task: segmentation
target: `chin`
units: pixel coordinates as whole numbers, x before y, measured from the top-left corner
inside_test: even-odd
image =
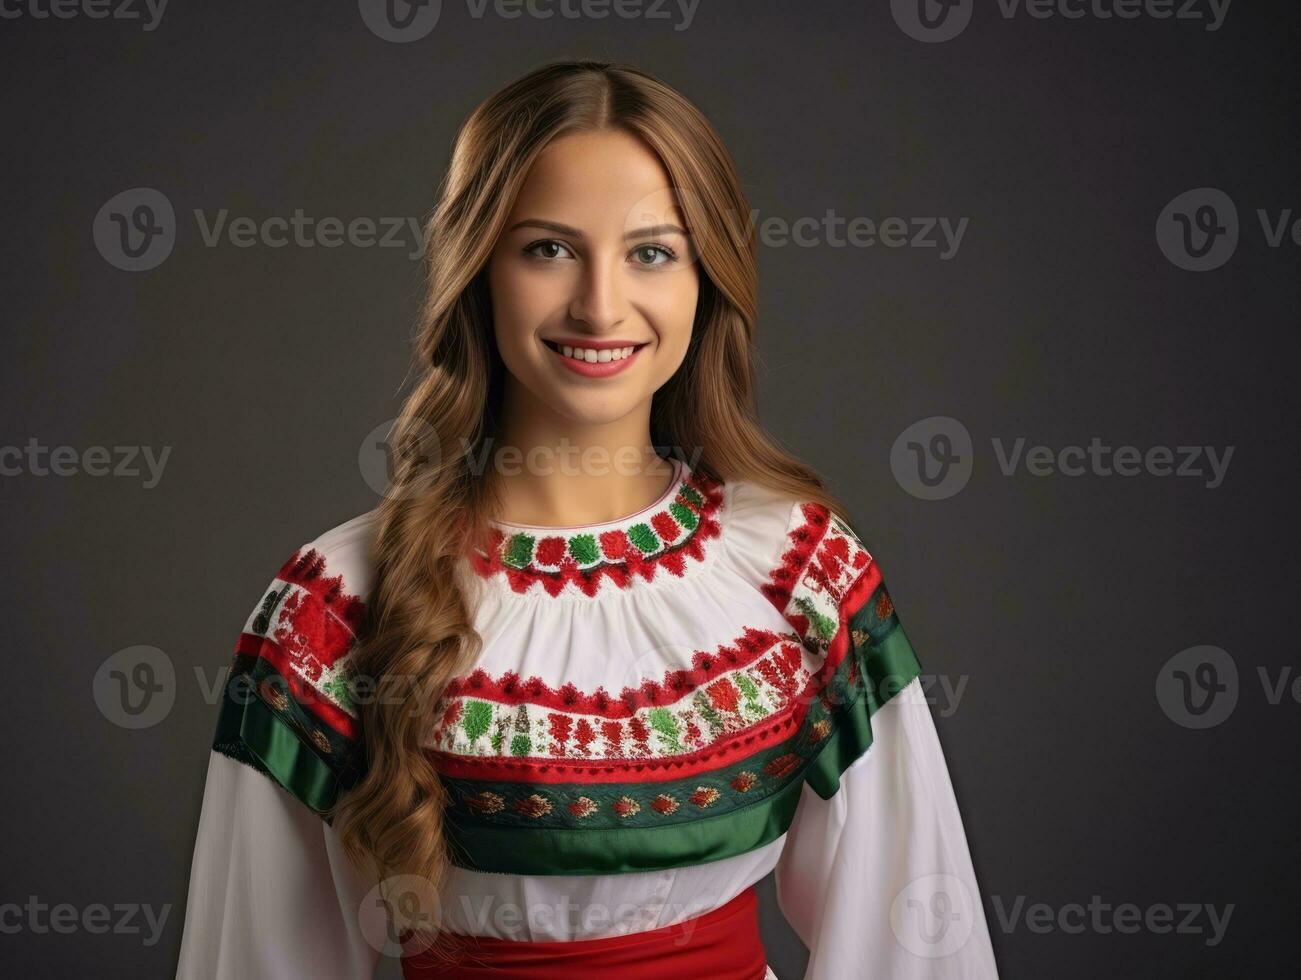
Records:
[[[585,426],[599,426],[614,423],[626,417],[636,406],[636,401],[614,400],[607,398],[595,398],[590,397],[577,399],[557,409],[560,413],[577,424]]]

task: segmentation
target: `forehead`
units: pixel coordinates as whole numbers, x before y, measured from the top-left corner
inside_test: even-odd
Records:
[[[552,141],[536,159],[517,198],[511,219],[544,218],[591,228],[610,227],[620,232],[642,217],[666,218],[676,210],[669,175],[655,153],[637,137],[620,129],[564,135]]]

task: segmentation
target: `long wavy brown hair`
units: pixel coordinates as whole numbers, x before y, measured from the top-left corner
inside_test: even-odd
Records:
[[[563,134],[618,128],[638,137],[658,156],[670,177],[699,263],[700,289],[689,348],[681,368],[652,396],[651,445],[691,451],[695,471],[719,480],[751,480],[792,498],[822,503],[849,521],[850,516],[812,468],[780,448],[759,423],[755,402],[756,238],[736,169],[722,141],[702,113],[671,87],[637,68],[596,61],[562,61],[538,68],[491,95],[462,123],[436,204],[427,221],[427,291],[415,341],[414,383],[389,438],[400,447],[392,492],[380,503],[374,557],[376,577],[367,624],[355,658],[355,671],[376,684],[375,694],[359,705],[366,763],[364,778],[341,801],[336,824],[348,853],[384,878],[416,874],[439,888],[451,860],[443,829],[445,790],[423,744],[435,719],[433,708],[449,680],[473,666],[483,642],[475,629],[467,554],[483,542],[500,501],[475,460],[494,443],[506,375],[495,345],[485,267],[532,163],[550,142]],[[400,905],[392,908],[400,927],[431,933],[429,922],[402,921]]]

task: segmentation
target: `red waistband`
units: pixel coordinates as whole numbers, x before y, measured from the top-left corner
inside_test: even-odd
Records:
[[[570,941],[519,941],[441,933],[433,948],[402,957],[404,980],[469,980],[491,977],[501,980],[584,980],[617,976],[619,980],[660,980],[665,977],[707,977],[711,980],[762,980],[767,974],[767,961],[759,930],[756,891],[752,885],[725,904],[709,912],[666,927],[604,938]]]

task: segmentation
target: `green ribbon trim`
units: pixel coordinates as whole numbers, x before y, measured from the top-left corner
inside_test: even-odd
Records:
[[[448,810],[444,824],[454,863],[471,870],[532,875],[570,874],[591,875],[665,869],[717,860],[746,852],[775,840],[790,828],[805,781],[822,799],[830,799],[839,788],[840,775],[872,745],[871,716],[920,674],[920,664],[910,643],[893,612],[883,622],[874,615],[878,594],[850,619],[850,649],[825,691],[839,701],[827,717],[833,720],[833,730],[797,776],[765,798],[719,814],[664,826],[565,828],[494,824]],[[851,663],[859,674],[852,686],[846,682]],[[810,718],[823,714],[822,702],[814,702]]]
[[[296,733],[276,717],[262,701],[250,701],[241,719],[240,732],[242,740],[259,758],[266,770],[296,797],[316,812],[323,813],[331,809],[337,800],[339,789],[338,779],[326,763],[300,741]]]
[[[352,769],[345,763],[338,772],[314,749],[305,742],[299,731],[251,691],[236,695],[229,683],[219,714],[213,749],[268,775],[296,798],[328,821],[332,810],[342,790],[347,787]]]
[[[472,825],[450,817],[444,824],[454,864],[477,871],[533,875],[575,874],[594,875],[666,869],[716,860],[752,850],[780,837],[788,828],[798,804],[802,782],[796,779],[769,797],[741,809],[669,827],[567,829]]]
[[[868,648],[855,646],[851,653],[858,658],[860,670],[857,686],[861,689],[857,698],[837,719],[835,729],[812,761],[805,779],[822,799],[830,799],[838,789],[841,774],[870,748],[873,741],[871,717],[900,690],[920,674],[919,662],[903,628],[896,622],[894,629],[882,640],[872,642]]]

